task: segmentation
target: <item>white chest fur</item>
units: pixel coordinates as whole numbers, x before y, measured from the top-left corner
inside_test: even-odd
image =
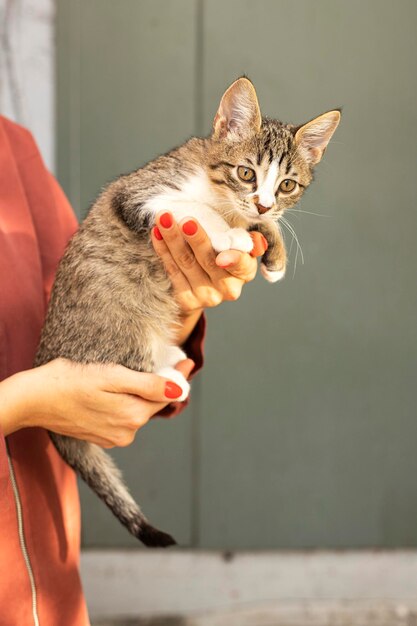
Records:
[[[148,201],[144,208],[149,211],[154,215],[162,211],[168,211],[172,213],[174,217],[178,222],[187,217],[193,217],[197,219],[206,230],[211,226],[219,228],[223,225],[227,230],[228,226],[214,209],[216,205],[216,198],[212,190],[207,176],[203,170],[197,173],[189,177],[182,186],[180,190],[171,189],[167,187],[166,190],[155,196]]]
[[[244,252],[252,251],[253,243],[251,237],[243,228],[231,228],[215,209],[218,199],[213,191],[209,180],[204,170],[200,170],[185,181],[180,190],[165,188],[167,189],[150,199],[143,208],[154,216],[159,212],[170,211],[178,223],[185,218],[195,218],[205,230],[210,239],[214,249],[219,252],[232,248]]]

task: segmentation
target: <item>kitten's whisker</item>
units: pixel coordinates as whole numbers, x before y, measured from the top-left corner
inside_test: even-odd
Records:
[[[298,237],[291,223],[287,220],[284,218],[283,218],[286,224],[289,228],[291,232],[292,232],[298,245],[300,252],[303,265],[304,263],[304,257],[303,253],[302,248],[299,242]]]
[[[324,214],[320,214],[308,211],[303,210],[295,209],[290,208],[285,210],[286,213],[293,212],[303,213],[312,215],[316,216],[325,217],[332,217],[334,216]]]
[[[286,227],[293,237],[296,242],[297,246],[296,253],[294,271],[294,276],[295,274],[298,257],[298,252],[301,252],[300,253],[302,264],[304,264],[304,255],[296,233],[292,225],[282,216],[279,218]]]
[[[297,265],[298,253],[298,247],[297,245],[296,251],[294,264],[293,277],[294,278],[296,270]],[[290,250],[290,254],[292,249],[293,243],[295,240],[295,238],[293,234],[286,224],[282,224],[285,225],[287,229],[290,233],[292,237],[291,241]]]
[[[225,206],[230,206],[230,210],[229,208],[224,214],[223,212],[223,217],[227,217],[232,214],[238,212],[239,208],[244,211],[244,207],[237,206],[233,202],[229,201],[226,205],[223,203],[215,206],[206,201],[205,205],[210,208],[215,212],[219,212],[219,208]],[[185,200],[181,199],[181,205],[188,204],[186,203],[195,204],[196,200],[192,199],[188,200],[184,199]]]
[[[301,244],[300,245],[298,237],[295,231],[292,227],[292,225],[291,224],[291,229],[293,230],[295,238],[297,243],[297,247],[300,252],[301,260],[301,261],[304,266],[304,256]]]
[[[235,208],[231,208],[233,209],[226,210],[226,211],[221,213],[221,216],[224,218],[229,216],[237,212],[239,210]]]
[[[291,241],[290,245],[289,254],[288,253],[289,257],[291,254],[295,239],[293,234],[291,232]],[[282,235],[282,231],[280,227],[281,233]]]
[[[247,213],[248,209],[247,207],[236,205],[232,203],[230,203],[231,208],[222,213],[222,217],[228,217],[228,216],[240,211],[244,213]],[[221,205],[217,205],[217,211],[219,211],[219,208],[226,207],[224,206],[226,205],[222,204]],[[248,216],[254,218],[256,216],[250,215]]]
[[[290,233],[292,238],[291,241],[290,247],[289,254],[291,254],[292,249],[295,239],[293,234],[286,224],[283,221],[283,226],[286,226],[287,229]],[[295,260],[294,274],[293,275],[295,274],[296,263],[297,259],[298,249],[297,250]],[[279,223],[278,224],[281,234],[283,237],[283,233]]]
[[[288,257],[290,257],[295,239],[293,233],[290,231],[289,231],[292,237],[288,254]],[[283,240],[284,238],[284,236],[283,231],[281,227],[281,222],[280,224],[279,219],[276,223],[282,238]],[[293,275],[294,277],[295,271],[295,265]]]

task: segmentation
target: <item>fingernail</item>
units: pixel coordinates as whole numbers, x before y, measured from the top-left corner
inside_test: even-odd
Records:
[[[227,263],[224,263],[218,264],[219,267],[225,269],[233,265],[233,263],[229,263],[231,262]]]
[[[182,390],[180,386],[175,383],[171,381],[167,381],[165,385],[165,395],[166,397],[171,399],[175,399],[180,397],[182,393]]]
[[[264,251],[266,251],[268,248],[268,243],[265,237],[261,234],[261,239],[264,247]]]
[[[161,241],[163,238],[161,233],[158,227],[156,225],[153,229],[154,235],[157,240]]]
[[[194,220],[190,220],[183,224],[182,229],[185,234],[189,236],[193,235],[197,232],[198,228],[197,224]]]
[[[166,213],[162,214],[159,220],[161,226],[167,229],[168,229],[172,226],[173,222],[172,217],[170,213]]]

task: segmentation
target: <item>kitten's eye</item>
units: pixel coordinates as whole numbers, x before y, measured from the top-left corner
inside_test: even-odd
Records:
[[[256,177],[255,171],[253,169],[243,166],[239,166],[237,170],[238,177],[243,181],[246,182],[251,182],[255,181]]]
[[[281,183],[279,187],[279,190],[285,193],[289,193],[293,191],[296,187],[297,185],[296,181],[290,179],[286,179],[281,182]]]

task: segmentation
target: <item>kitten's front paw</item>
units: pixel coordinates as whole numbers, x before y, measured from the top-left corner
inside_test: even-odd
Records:
[[[231,249],[237,250],[243,252],[251,252],[253,248],[253,241],[250,235],[247,231],[242,228],[234,228],[227,232],[231,239]]]
[[[211,236],[211,242],[214,250],[219,253],[230,249],[231,240],[227,232],[218,232]]]
[[[220,252],[232,249],[244,252],[250,252],[253,248],[253,240],[247,231],[242,228],[233,228],[225,232],[216,233],[211,236],[211,242],[213,247],[216,252]]]
[[[262,275],[268,282],[272,283],[276,282],[280,280],[284,277],[286,269],[285,266],[283,269],[279,270],[269,270],[264,263],[261,263],[261,273]]]

